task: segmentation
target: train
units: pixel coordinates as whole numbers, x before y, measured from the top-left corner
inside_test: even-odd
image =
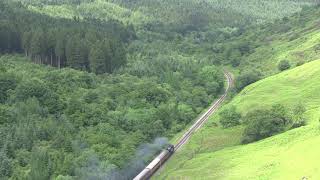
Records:
[[[166,149],[162,150],[162,151],[151,163],[136,176],[133,180],[149,180],[154,173],[168,160],[175,151],[175,146],[170,144]]]

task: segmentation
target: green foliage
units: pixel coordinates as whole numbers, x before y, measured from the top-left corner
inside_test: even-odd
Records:
[[[270,109],[260,109],[249,112],[244,118],[244,121],[247,125],[244,131],[243,139],[242,142],[244,143],[248,143],[256,141],[278,134],[287,130],[290,126],[292,122],[292,120],[288,118],[288,113],[284,106],[280,105],[275,105]]]
[[[9,90],[13,90],[15,89],[17,85],[17,81],[18,81],[16,77],[12,74],[6,73],[1,73],[0,71],[0,103],[5,103],[8,98],[9,94]]]
[[[12,161],[7,157],[6,153],[2,150],[0,152],[0,177],[1,179],[5,179],[9,177],[10,177],[10,176],[12,172]]]
[[[54,1],[32,0],[16,4],[0,2],[0,53],[24,53],[29,58],[7,57],[2,58],[5,70],[14,74],[17,78],[16,86],[6,91],[8,95],[0,112],[5,119],[0,126],[0,147],[7,145],[7,157],[14,162],[11,175],[17,179],[50,179],[91,179],[98,179],[104,177],[102,172],[115,168],[123,168],[135,153],[138,146],[159,136],[172,136],[183,129],[216,97],[223,91],[224,79],[220,64],[229,65],[243,69],[259,64],[248,57],[254,54],[258,47],[269,43],[269,36],[279,33],[286,33],[295,25],[281,21],[266,27],[262,26],[246,30],[243,26],[284,16],[297,11],[308,2],[285,1],[262,3],[258,1],[253,2],[233,1],[206,2],[190,0],[182,1],[137,0],[139,1],[63,0]],[[35,63],[51,65],[57,67],[70,67],[95,73],[99,76],[66,68],[62,70],[24,63],[28,59],[32,59]],[[235,117],[240,115],[234,110],[225,114],[233,124],[238,124]],[[243,86],[254,81],[243,76]],[[311,15],[300,18],[310,20]],[[275,9],[275,13],[270,13],[270,9]],[[268,50],[264,52],[272,55]],[[21,63],[15,59],[22,59]],[[222,143],[221,147],[229,143]]]
[[[24,101],[30,98],[34,97],[38,99],[41,104],[45,107],[47,107],[50,112],[53,113],[61,111],[63,108],[63,104],[60,100],[58,95],[51,90],[50,89],[45,83],[38,79],[30,79],[32,80],[27,80],[19,84],[16,89],[14,93],[15,93],[14,100],[17,101]]]
[[[235,83],[235,87],[237,91],[240,91],[245,87],[259,80],[261,76],[259,72],[251,70],[252,71],[245,71],[243,72],[236,78]]]
[[[300,102],[295,105],[294,106],[292,110],[292,117],[293,115],[292,119],[293,121],[292,128],[296,128],[306,125],[306,119],[304,113],[305,115],[306,109],[305,105]]]
[[[31,163],[30,161],[31,170],[29,175],[29,179],[31,180],[35,179],[42,180],[50,179],[51,173],[52,164],[48,153],[46,150],[47,149],[35,149],[32,151],[31,158]]]
[[[318,158],[320,149],[319,122],[319,111],[320,97],[318,93],[320,77],[320,61],[316,60],[292,69],[266,78],[253,84],[248,86],[231,101],[228,106],[236,106],[237,110],[244,115],[254,109],[270,109],[272,105],[281,103],[287,108],[289,120],[294,121],[295,106],[304,106],[307,111],[304,113],[303,117],[306,121],[306,126],[291,130],[292,124],[287,125],[288,131],[282,133],[266,139],[247,145],[240,145],[244,126],[240,126],[233,128],[223,129],[215,126],[218,116],[214,115],[208,122],[206,126],[195,134],[186,146],[168,161],[161,174],[154,179],[179,178],[188,178],[195,179],[199,178],[199,171],[204,179],[218,179],[222,178],[229,179],[255,179],[258,177],[269,179],[298,179],[308,174],[313,177],[320,178],[318,171],[314,171],[318,166]],[[274,48],[280,48],[283,54],[287,54],[287,48],[282,48],[284,42],[280,41]],[[314,38],[318,41],[318,33],[315,32],[311,33],[306,33],[303,37]],[[293,167],[291,162],[294,159],[298,167]],[[271,46],[260,47],[265,50]],[[190,159],[190,153],[196,154]],[[291,46],[293,49],[297,46]],[[218,173],[212,173],[213,170]]]
[[[3,1],[0,7],[2,14],[1,18],[0,33],[1,44],[0,45],[0,53],[12,52],[19,53],[24,52],[26,56],[31,58],[35,63],[46,64],[57,67],[71,67],[80,70],[85,70],[96,69],[97,63],[90,64],[89,57],[89,52],[93,49],[97,48],[106,53],[104,58],[109,61],[105,63],[105,67],[98,73],[110,73],[126,64],[126,50],[124,44],[129,42],[134,38],[135,34],[134,29],[128,26],[128,28],[123,24],[114,20],[106,22],[95,19],[87,19],[80,22],[77,17],[74,20],[56,19],[28,11],[19,3],[7,1]],[[99,43],[101,39],[104,39],[104,43]],[[97,46],[89,46],[95,44]]]
[[[153,77],[138,77],[126,74],[97,75],[71,69],[57,69],[28,63],[15,56],[2,56],[0,61],[13,76],[17,84],[8,91],[8,98],[6,102],[0,105],[0,128],[8,126],[8,129],[1,129],[1,133],[7,134],[0,140],[0,148],[6,143],[10,153],[6,156],[15,162],[11,175],[18,178],[41,179],[55,178],[59,176],[64,178],[69,176],[73,178],[96,177],[95,172],[80,172],[86,170],[89,161],[86,157],[85,152],[91,151],[90,157],[95,157],[101,164],[102,169],[112,167],[123,168],[135,153],[136,148],[141,144],[150,141],[159,136],[171,136],[180,131],[196,117],[197,113],[203,110],[220,91],[223,87],[223,79],[216,79],[224,76],[214,65],[207,68],[199,66],[193,74],[202,74],[202,82],[198,78],[190,79],[184,78],[185,83],[180,83],[174,79],[168,85],[169,80]],[[214,82],[220,82],[213,91],[201,86],[206,77]],[[182,73],[187,69],[182,68],[178,70]],[[164,68],[173,68],[171,65]]]
[[[5,105],[1,105],[0,103],[0,126],[1,124],[10,123],[11,118],[12,120],[12,115],[10,107],[9,107]]]
[[[219,114],[220,118],[220,122],[224,129],[225,128],[229,128],[235,126],[240,125],[241,115],[241,114],[236,111],[236,107],[235,106],[231,106],[226,109],[222,110]]]
[[[291,66],[289,61],[287,60],[281,60],[278,64],[278,68],[281,72],[282,71],[289,69]]]
[[[224,85],[224,77],[222,71],[222,70],[215,66],[204,66],[206,67],[202,68],[198,76],[200,83],[203,83],[205,88],[206,87],[209,91],[209,93],[213,94],[217,94],[221,92]]]
[[[60,175],[54,180],[72,180],[74,179],[70,176],[66,176]]]
[[[97,74],[101,74],[105,72],[106,72],[107,66],[107,60],[105,56],[105,53],[100,49],[99,45],[94,45],[90,52],[89,58],[91,66],[90,67],[92,72],[96,73]]]
[[[138,24],[143,24],[149,28],[159,28],[158,25],[164,24],[166,29],[173,29],[177,31],[184,32],[191,30],[204,29],[209,25],[215,28],[222,28],[226,26],[241,26],[251,22],[263,22],[287,16],[300,10],[302,6],[315,4],[315,0],[305,0],[301,1],[291,0],[287,0],[271,1],[267,3],[261,0],[251,1],[232,0],[220,1],[176,0],[138,0],[134,1],[122,0],[94,1],[82,0],[75,3],[71,1],[58,1],[52,2],[33,0],[31,1],[21,1],[26,4],[36,6],[40,11],[42,7],[48,11],[43,13],[58,16],[59,9],[64,9],[64,11],[70,18],[72,15],[65,12],[74,12],[76,14],[80,14],[84,17],[109,18],[120,20],[125,22],[129,21]],[[78,8],[71,8],[75,6]]]

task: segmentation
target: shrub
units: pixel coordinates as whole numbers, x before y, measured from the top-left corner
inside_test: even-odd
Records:
[[[244,143],[248,143],[260,140],[280,133],[283,132],[291,127],[291,121],[288,117],[287,114],[287,110],[281,105],[275,105],[270,109],[262,109],[254,110],[248,113],[244,118],[244,119],[247,124],[246,128],[245,128],[243,137],[242,142]]]
[[[289,69],[291,66],[289,61],[287,60],[283,60],[279,62],[278,67],[279,70],[282,71]]]
[[[220,121],[221,125],[225,128],[227,128],[239,125],[240,124],[241,114],[237,112],[235,106],[232,106],[228,108],[223,110],[219,113],[220,117]]]
[[[3,103],[7,101],[8,95],[9,97],[8,91],[11,90],[15,89],[17,85],[17,81],[16,77],[10,74],[4,73],[0,73],[0,103]]]
[[[13,118],[10,116],[12,116],[10,112],[11,112],[10,108],[8,106],[2,105],[0,103],[0,125],[4,124],[5,123],[9,123],[11,118]]]
[[[307,125],[306,124],[306,121],[304,115],[305,111],[306,113],[306,109],[305,106],[301,103],[299,103],[295,105],[292,110],[292,120],[293,120],[292,124],[291,129],[297,128],[303,126]]]
[[[11,161],[3,151],[0,151],[0,179],[7,179],[8,176],[9,178],[12,172],[12,163]]]
[[[261,76],[259,72],[253,71],[246,71],[242,73],[241,73],[239,77],[238,76],[235,82],[235,87],[237,91],[240,91],[245,87],[261,79]]]
[[[304,64],[306,62],[302,61],[298,61],[296,64],[296,66],[300,66]]]
[[[30,98],[35,98],[39,100],[40,104],[47,107],[50,113],[54,113],[59,111],[63,109],[63,104],[58,95],[50,89],[48,85],[42,81],[38,79],[32,79],[30,80],[26,80],[19,84],[15,90],[15,96],[13,97],[15,101],[24,101]]]

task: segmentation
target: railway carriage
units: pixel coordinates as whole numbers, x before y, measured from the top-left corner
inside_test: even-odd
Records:
[[[144,170],[133,179],[134,180],[148,180],[164,163],[174,152],[175,150],[174,145],[170,145],[158,155]]]

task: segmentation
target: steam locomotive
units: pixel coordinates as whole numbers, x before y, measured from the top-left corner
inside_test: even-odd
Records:
[[[144,170],[133,179],[134,180],[147,180],[163,165],[165,161],[169,159],[169,157],[173,154],[175,150],[174,145],[170,145],[158,155]]]

